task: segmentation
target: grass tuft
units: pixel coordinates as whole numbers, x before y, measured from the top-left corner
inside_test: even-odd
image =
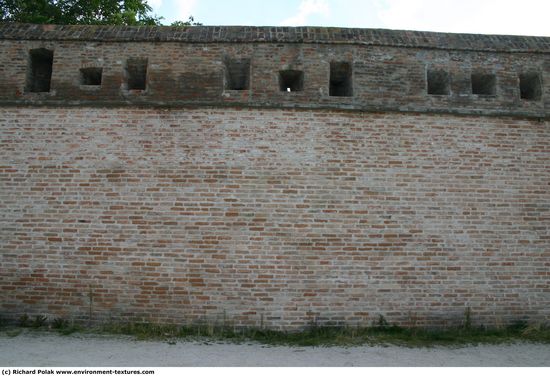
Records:
[[[166,325],[146,323],[110,324],[97,329],[101,333],[130,335],[143,340],[168,340],[172,343],[174,339],[204,339],[212,341],[228,341],[238,343],[248,341],[253,341],[268,345],[301,346],[346,346],[388,344],[415,347],[429,347],[438,345],[447,346],[461,346],[473,344],[490,344],[507,343],[517,341],[529,341],[545,343],[550,343],[550,328],[540,325],[527,327],[523,326],[512,325],[503,329],[493,329],[466,327],[443,329],[404,328],[386,323],[382,326],[362,327],[311,326],[301,332],[289,332],[264,329],[236,329],[229,327],[207,325],[187,326]]]
[[[63,335],[69,335],[78,331],[82,331],[82,328],[69,322],[68,320],[61,318],[56,318],[52,321],[51,326],[51,328],[55,330],[59,333]]]
[[[80,332],[85,333],[128,335],[140,340],[162,340],[172,344],[177,340],[200,340],[210,342],[217,342],[221,341],[239,343],[252,341],[267,345],[296,346],[343,346],[372,345],[395,345],[412,347],[459,346],[482,344],[496,344],[520,341],[527,341],[550,344],[550,326],[539,324],[528,325],[526,321],[517,321],[506,327],[502,326],[494,328],[474,327],[468,319],[459,327],[443,329],[430,329],[417,327],[407,328],[391,325],[381,315],[372,327],[348,327],[312,325],[300,332],[289,332],[255,328],[237,328],[227,325],[216,325],[210,324],[186,326],[159,324],[143,322],[111,323],[89,329],[75,325],[62,318],[53,319],[49,326],[45,326],[46,320],[45,316],[36,316],[33,320],[24,314],[19,321],[19,327],[4,327],[3,331],[10,337],[19,335],[24,327],[28,330],[43,330],[48,328],[64,335]]]
[[[45,325],[46,321],[47,321],[47,317],[42,315],[36,315],[32,320],[27,314],[23,314],[19,319],[18,323],[20,327],[35,328],[39,328]]]

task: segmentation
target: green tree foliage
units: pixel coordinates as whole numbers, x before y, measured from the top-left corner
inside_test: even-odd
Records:
[[[195,22],[193,16],[190,16],[188,20],[189,21],[176,21],[171,23],[171,26],[181,27],[194,26],[201,26],[202,24],[203,23]]]
[[[161,18],[151,15],[152,8],[147,4],[147,0],[0,0],[0,21],[47,24],[97,24],[120,25],[160,25]]]

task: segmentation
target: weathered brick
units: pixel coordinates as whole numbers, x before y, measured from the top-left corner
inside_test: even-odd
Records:
[[[128,28],[124,35],[115,28],[84,27],[76,38],[72,26],[54,27],[0,25],[0,162],[0,315],[15,318],[22,314],[46,314],[84,320],[116,319],[182,323],[229,320],[236,325],[296,329],[315,322],[368,325],[381,313],[394,323],[437,326],[460,323],[468,306],[475,322],[491,325],[519,319],[550,320],[550,129],[548,121],[549,86],[545,84],[540,101],[520,101],[516,76],[525,67],[536,68],[548,83],[548,38],[476,36],[478,43],[470,46],[470,37],[442,34],[383,31],[378,37],[370,30],[290,28],[273,32],[268,29],[219,28],[157,29]],[[29,48],[54,48],[52,93],[24,93]],[[148,56],[150,86],[146,95],[122,96],[121,48],[128,55]],[[222,60],[226,54],[251,58],[250,90],[245,93],[224,92]],[[328,97],[329,60],[344,56],[353,62],[354,97]],[[481,68],[497,73],[497,95],[487,99],[464,92],[464,75]],[[425,68],[435,62],[447,67],[452,77],[450,97],[430,98],[425,91]],[[287,96],[279,91],[276,79],[282,61],[293,61],[305,71],[303,91]],[[78,69],[103,61],[105,85],[92,92],[78,88]],[[330,36],[319,42],[323,30]],[[148,40],[153,34],[161,43]]]

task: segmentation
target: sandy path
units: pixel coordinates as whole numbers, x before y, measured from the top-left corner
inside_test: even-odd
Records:
[[[365,346],[345,348],[339,347],[270,347],[257,344],[227,344],[180,341],[172,345],[165,342],[139,341],[124,337],[88,335],[77,334],[69,336],[61,336],[50,333],[24,333],[12,338],[3,333],[0,336],[0,366],[204,366],[550,366],[550,345],[531,344],[527,343],[510,345],[488,345],[458,348],[433,348],[373,347]]]

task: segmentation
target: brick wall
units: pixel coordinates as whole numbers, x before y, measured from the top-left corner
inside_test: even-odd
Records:
[[[380,314],[396,324],[442,325],[460,323],[466,307],[471,307],[473,322],[491,325],[517,319],[550,320],[550,129],[548,119],[386,112],[361,112],[329,110],[206,107],[171,109],[130,107],[36,107],[3,105],[0,109],[0,314],[14,319],[22,314],[43,314],[85,320],[131,319],[181,323],[228,321],[238,325],[298,329],[312,322],[368,325]]]
[[[521,116],[535,118],[548,118],[550,105],[550,38],[431,33],[360,29],[200,27],[180,28],[30,25],[3,24],[0,30],[0,105],[120,106],[180,107],[185,106],[239,106],[263,108],[306,108],[343,109],[378,112],[390,111]],[[53,52],[51,87],[47,92],[28,92],[28,83],[30,51],[43,48]],[[329,88],[331,62],[345,62],[351,66],[352,96],[331,96]],[[227,61],[249,59],[249,87],[244,90],[230,90],[226,84]],[[147,59],[146,89],[142,91],[127,91],[127,61],[133,58]],[[303,90],[289,93],[280,90],[279,75],[280,70],[302,71],[303,77]],[[431,96],[428,92],[428,74],[430,70],[443,71],[448,75],[448,94]],[[533,100],[521,99],[520,76],[525,73],[534,74],[539,95]],[[487,96],[472,91],[472,75],[486,74],[494,76],[493,92]],[[81,85],[80,68],[102,68],[102,82],[99,86]]]

